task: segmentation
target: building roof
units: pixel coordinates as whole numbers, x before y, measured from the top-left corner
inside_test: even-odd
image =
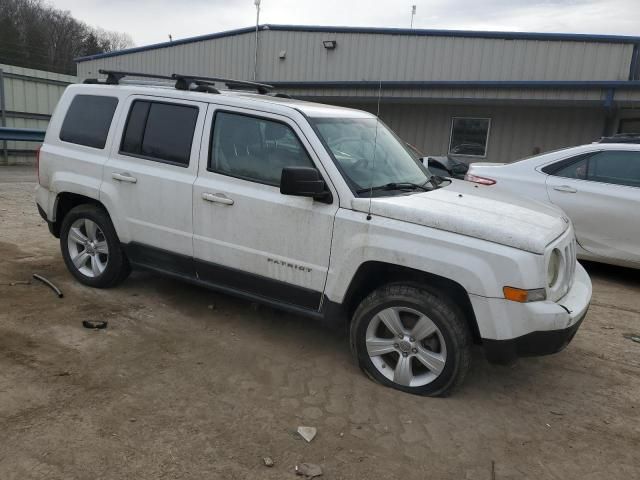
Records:
[[[414,29],[363,27],[284,25],[283,25],[264,24],[259,26],[259,30],[332,33],[379,34],[388,35],[475,38],[513,40],[566,41],[605,43],[619,43],[640,45],[640,36],[634,36],[560,33],[520,32],[507,32],[460,30]],[[75,58],[75,62],[80,62],[164,48],[250,33],[256,31],[254,26],[197,36],[166,42]]]

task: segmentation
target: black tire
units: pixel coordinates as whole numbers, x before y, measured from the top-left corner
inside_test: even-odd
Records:
[[[389,284],[376,290],[363,300],[354,313],[350,329],[350,340],[352,352],[355,356],[361,369],[372,379],[386,386],[417,395],[432,396],[448,396],[462,383],[470,367],[472,338],[463,313],[446,295],[439,291],[426,286],[418,286],[403,284]],[[441,372],[431,382],[421,386],[407,386],[396,383],[382,374],[374,364],[369,355],[366,344],[367,329],[378,313],[391,307],[406,308],[425,314],[438,328],[446,348],[446,360]],[[391,363],[402,354],[399,350],[387,355]],[[421,364],[412,363],[411,371],[421,368]]]
[[[70,210],[62,221],[60,233],[60,246],[65,264],[72,275],[83,284],[96,288],[107,288],[115,286],[127,278],[131,270],[129,263],[122,249],[115,229],[106,211],[97,205],[86,204],[77,206]],[[102,273],[93,277],[83,274],[74,264],[70,256],[68,245],[68,237],[72,224],[80,219],[88,219],[96,223],[104,235],[104,239],[107,243],[109,254],[106,267]]]

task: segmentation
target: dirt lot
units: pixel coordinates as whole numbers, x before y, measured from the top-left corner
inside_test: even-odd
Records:
[[[352,362],[345,339],[302,318],[262,308],[172,280],[138,272],[117,289],[103,291],[82,287],[65,271],[57,243],[37,214],[33,199],[34,180],[29,169],[0,168],[0,479],[135,479],[168,478],[194,479],[295,478],[293,466],[302,460],[323,465],[324,478],[483,479],[640,479],[640,344],[622,337],[624,333],[640,332],[640,275],[634,271],[587,265],[594,282],[593,306],[575,340],[564,352],[551,357],[528,359],[508,368],[488,365],[479,349],[466,385],[451,399],[431,399],[406,395],[371,383]],[[66,295],[61,300],[40,283],[10,285],[30,278],[33,272],[42,273],[59,285]],[[317,426],[319,435],[309,445],[294,432],[299,425]],[[108,330],[91,332],[80,325],[83,319],[108,319]],[[264,455],[274,458],[274,468],[263,466]]]

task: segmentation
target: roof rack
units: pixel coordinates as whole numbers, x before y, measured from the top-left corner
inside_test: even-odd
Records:
[[[636,144],[640,144],[640,133],[620,133],[607,137],[603,137],[596,143],[621,143]]]
[[[118,85],[122,79],[128,76],[135,77],[167,80],[171,80],[175,81],[175,88],[181,90],[190,90],[194,84],[195,86],[194,90],[212,93],[221,93],[214,87],[216,83],[224,83],[229,89],[254,90],[261,94],[268,94],[274,87],[270,85],[261,83],[248,81],[231,79],[219,77],[209,77],[179,74],[175,73],[169,76],[163,75],[100,69],[98,73],[108,75],[104,83],[97,79],[86,79],[83,83],[92,84],[102,83],[110,85]]]

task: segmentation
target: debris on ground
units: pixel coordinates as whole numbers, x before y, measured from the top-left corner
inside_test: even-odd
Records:
[[[318,465],[310,463],[302,463],[295,466],[295,473],[298,475],[304,476],[309,479],[315,477],[322,476],[323,474],[321,467]]]
[[[210,310],[214,310],[216,309],[216,305],[214,304],[209,304],[207,308]]]
[[[18,281],[13,281],[9,283],[10,286],[23,285],[30,285],[31,283],[31,281],[27,280],[28,281],[20,280]]]
[[[33,274],[33,278],[34,278],[38,280],[48,286],[56,293],[59,298],[63,298],[63,294],[58,287],[57,287],[50,281],[46,278],[42,276],[37,274]]]
[[[554,415],[561,416],[565,415],[564,414],[563,412],[558,411],[550,410],[550,413]]]
[[[107,327],[108,323],[107,321],[87,320],[83,320],[82,324],[85,328],[92,329],[104,329]]]
[[[274,462],[272,458],[267,456],[268,457],[263,457],[263,461],[264,465],[268,467],[272,467],[274,466]]]
[[[297,430],[297,433],[304,438],[307,442],[311,442],[316,435],[318,430],[314,427],[303,426],[299,426]]]
[[[610,330],[614,329],[615,327],[607,325],[603,325],[605,326],[601,326],[601,329]]]
[[[628,333],[623,335],[624,338],[628,339],[637,343],[640,343],[640,334],[639,334]]]

